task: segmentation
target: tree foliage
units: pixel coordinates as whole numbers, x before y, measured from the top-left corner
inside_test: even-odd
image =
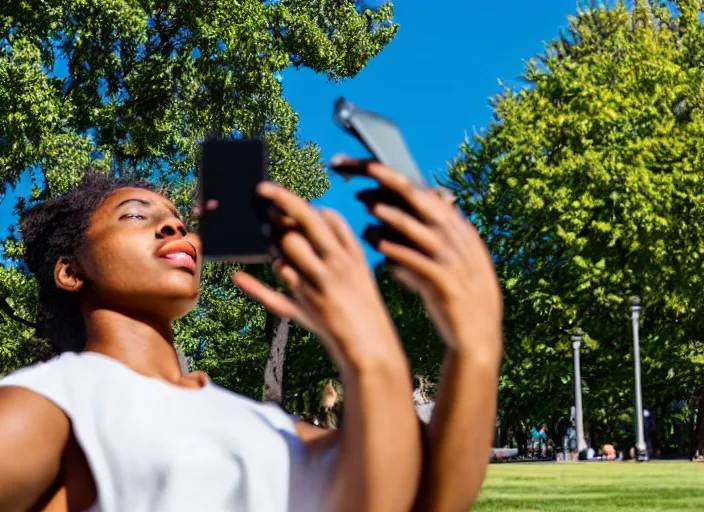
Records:
[[[281,72],[290,67],[307,67],[336,81],[354,76],[391,41],[397,31],[390,2],[369,9],[361,2],[317,0],[224,0],[217,2],[185,0],[43,0],[37,4],[20,0],[7,0],[0,8],[0,193],[6,193],[24,179],[34,184],[31,196],[18,200],[18,212],[33,202],[65,192],[79,182],[84,168],[91,165],[118,175],[133,175],[160,181],[176,205],[186,213],[192,204],[199,145],[205,137],[266,137],[272,178],[308,199],[321,196],[329,185],[318,147],[298,136],[298,117],[283,96]],[[218,383],[253,396],[260,396],[263,370],[268,348],[264,338],[265,315],[261,307],[234,289],[230,282],[232,264],[212,263],[204,267],[202,292],[197,309],[176,326],[176,338],[193,366],[207,370]],[[22,263],[23,249],[13,231],[4,244],[4,263],[0,271],[0,375],[47,356],[44,345],[34,337],[35,284]],[[318,345],[305,333],[295,331],[296,344]],[[267,267],[250,269],[275,284]]]
[[[620,1],[607,6],[594,3],[579,10],[560,37],[547,45],[545,53],[530,61],[522,77],[528,86],[517,90],[507,88],[490,101],[495,115],[488,128],[464,143],[450,170],[450,183],[491,247],[506,295],[506,356],[500,390],[502,422],[520,430],[522,421],[550,421],[552,428],[567,418],[573,400],[570,331],[579,326],[589,334],[583,347],[584,407],[588,429],[602,442],[619,441],[626,451],[633,441],[633,367],[627,298],[635,293],[643,297],[642,356],[645,406],[657,413],[662,429],[679,412],[671,403],[699,398],[704,391],[704,366],[701,322],[704,243],[704,154],[701,142],[704,135],[704,26],[701,21],[701,1],[653,2],[638,0],[631,7]]]

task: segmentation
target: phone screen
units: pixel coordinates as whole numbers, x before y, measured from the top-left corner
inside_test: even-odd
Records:
[[[203,143],[200,179],[200,204],[201,208],[211,200],[217,201],[217,208],[213,211],[203,211],[200,221],[199,229],[205,258],[211,260],[227,260],[248,263],[262,262],[268,259],[271,229],[268,213],[269,202],[256,195],[256,186],[262,181],[267,179],[267,163],[265,143],[259,140],[211,140]]]

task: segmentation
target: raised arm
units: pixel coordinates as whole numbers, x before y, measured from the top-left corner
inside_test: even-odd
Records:
[[[407,512],[412,507],[420,471],[421,449],[420,432],[413,405],[410,373],[405,356],[359,244],[344,221],[333,212],[319,212],[288,191],[270,183],[260,185],[260,194],[274,203],[283,212],[273,220],[284,232],[277,244],[284,257],[275,264],[275,270],[291,291],[292,299],[270,289],[247,274],[236,274],[234,282],[275,314],[291,318],[317,334],[340,370],[345,392],[345,420],[339,436],[339,455],[329,479],[326,511]],[[313,435],[305,437],[312,451],[326,439]]]
[[[15,387],[0,387],[0,510],[8,512],[22,512],[33,508],[40,509],[49,501],[52,488],[56,483],[61,470],[62,456],[70,436],[70,423],[61,410],[48,400],[30,391]]]
[[[375,190],[359,194],[371,213],[385,224],[399,231],[411,244],[399,244],[389,240],[379,240],[377,249],[395,263],[394,273],[399,280],[421,295],[428,311],[447,346],[440,384],[432,417],[426,433],[426,454],[416,509],[437,512],[466,511],[476,499],[484,478],[494,432],[499,369],[502,355],[502,298],[490,254],[475,229],[446,198],[436,191],[414,187],[405,177],[377,163],[347,162],[346,165],[363,166],[366,174],[377,180],[382,187],[400,195],[414,213],[410,214],[400,208],[380,201],[384,197]]]

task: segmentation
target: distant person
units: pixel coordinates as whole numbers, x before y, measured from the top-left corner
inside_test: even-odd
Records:
[[[602,452],[605,460],[611,461],[612,460],[616,460],[617,457],[615,448],[613,445],[609,444],[605,444],[602,448]]]
[[[538,454],[540,447],[540,438],[539,431],[533,426],[530,431],[530,454]]]
[[[547,457],[548,445],[547,429],[547,425],[543,424],[540,429],[538,433],[539,441],[540,445],[540,449],[542,457]]]
[[[341,424],[344,407],[343,406],[343,398],[336,388],[339,386],[339,383],[328,380],[321,393],[320,405],[317,416],[313,419],[313,424],[321,426],[325,428],[337,429]]]
[[[545,456],[547,444],[547,438],[546,433],[547,427],[546,425],[542,425],[539,430],[534,427],[531,428],[531,444],[532,452],[538,456]]]
[[[553,459],[555,456],[555,446],[552,439],[548,437],[546,444],[546,457]]]
[[[434,402],[427,397],[420,388],[416,388],[413,393],[414,404],[417,415],[422,422],[426,424],[430,423],[434,406]]]
[[[540,429],[538,433],[541,440],[546,440],[547,436],[547,425],[543,424]]]

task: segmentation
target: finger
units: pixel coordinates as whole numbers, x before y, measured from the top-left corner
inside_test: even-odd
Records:
[[[344,153],[337,153],[331,157],[330,163],[330,167],[335,167],[339,165],[341,163],[348,160],[352,160],[353,159]]]
[[[301,285],[302,280],[300,274],[290,265],[279,259],[279,264],[275,270],[277,274],[292,293],[297,293],[297,292]]]
[[[414,212],[410,205],[400,196],[391,190],[384,188],[375,188],[371,189],[365,189],[360,191],[356,194],[356,198],[366,205],[369,205],[377,203],[382,203],[403,209],[410,213]]]
[[[280,275],[279,274],[281,268],[284,264],[285,263],[283,259],[279,256],[272,261],[272,269],[276,275]]]
[[[344,153],[337,153],[331,157],[330,162],[330,167],[333,168],[338,167],[345,164],[349,162],[353,163],[361,160],[357,159],[351,157]]]
[[[437,186],[436,191],[441,198],[447,203],[453,205],[457,203],[458,199],[455,195],[451,190],[447,188],[442,186]]]
[[[285,229],[290,229],[298,227],[298,223],[293,218],[288,215],[282,210],[275,205],[272,204],[268,209],[268,214],[271,221],[279,227]]]
[[[269,215],[272,221],[277,227],[285,230],[294,229],[299,227],[299,225],[294,218],[281,212],[276,212]]]
[[[397,207],[382,203],[375,203],[367,206],[369,213],[386,225],[394,229],[424,252],[428,254],[433,254],[435,250],[441,247],[441,241],[433,231],[410,214]]]
[[[335,211],[328,209],[321,209],[320,212],[323,217],[344,248],[348,250],[353,250],[360,251],[361,249],[356,237],[352,231],[348,223]]]
[[[298,306],[293,300],[278,292],[271,289],[250,275],[244,272],[237,272],[232,276],[233,283],[246,293],[259,302],[269,311],[275,315],[281,317],[291,318],[304,328],[312,332],[316,332],[315,325],[301,307]]]
[[[367,176],[367,164],[375,160],[369,159],[353,159],[343,154],[339,154],[332,157],[330,161],[330,168],[335,172],[347,180],[355,176]]]
[[[287,263],[300,273],[304,279],[310,281],[316,285],[320,285],[325,280],[326,272],[326,268],[320,257],[315,251],[306,237],[298,231],[289,231],[282,236],[278,244],[279,248]]]
[[[236,272],[232,278],[233,283],[245,293],[256,300],[272,313],[280,317],[287,317],[297,319],[305,316],[298,306],[288,297],[270,288],[254,277],[244,272]]]
[[[404,175],[389,168],[377,162],[370,162],[367,167],[367,175],[371,178],[375,179],[381,186],[390,190],[397,194],[420,216],[421,220],[425,220],[437,222],[442,218],[439,216],[448,206],[438,195],[431,193],[429,194],[427,189],[423,189],[416,186]]]
[[[427,256],[415,249],[403,245],[383,239],[381,239],[375,248],[395,264],[405,267],[420,276],[421,278],[430,279],[439,275],[440,270],[436,263]]]
[[[257,191],[262,198],[269,200],[297,223],[310,241],[315,250],[323,254],[332,249],[335,240],[330,229],[317,211],[312,207],[305,200],[282,187],[271,182],[261,182],[257,187]]]
[[[407,268],[399,265],[391,265],[391,273],[393,277],[411,291],[418,294],[424,287],[424,280]]]
[[[203,209],[199,206],[194,207],[193,211],[195,218],[199,218],[203,215],[203,210],[207,212],[214,211],[219,207],[219,201],[212,199],[207,201]]]

